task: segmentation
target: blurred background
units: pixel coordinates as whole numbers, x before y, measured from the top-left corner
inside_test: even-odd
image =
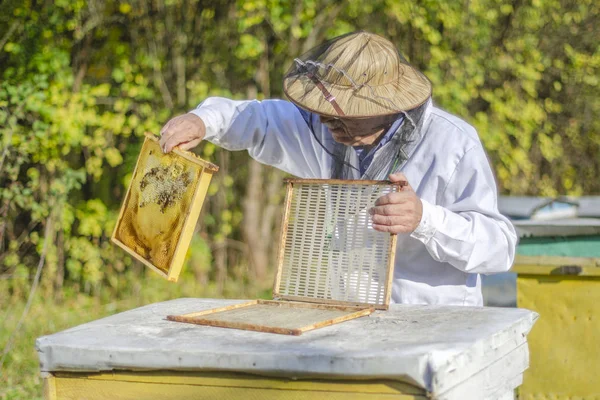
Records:
[[[433,83],[434,103],[474,124],[486,148],[502,195],[575,196],[600,193],[600,54],[599,49],[600,3],[593,0],[467,0],[453,2],[380,0],[361,1],[305,0],[168,0],[164,1],[62,0],[51,1],[7,0],[0,1],[0,399],[41,399],[41,383],[34,343],[36,337],[152,302],[181,297],[269,298],[283,196],[283,173],[252,161],[245,152],[225,152],[206,142],[195,149],[200,156],[221,166],[212,182],[182,276],[177,284],[168,283],[108,242],[146,130],[156,134],[168,119],[195,107],[207,96],[225,96],[240,99],[282,97],[281,79],[294,57],[329,38],[362,28],[388,37]],[[501,297],[515,285],[510,275],[494,288]]]

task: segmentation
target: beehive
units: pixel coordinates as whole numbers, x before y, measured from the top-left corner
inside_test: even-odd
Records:
[[[299,335],[307,331],[369,314],[376,309],[387,309],[390,301],[396,242],[396,236],[373,230],[369,210],[379,197],[397,190],[406,183],[393,184],[385,181],[368,181],[288,179],[286,200],[273,294],[275,301],[256,300],[234,306],[183,315],[169,316],[170,320],[198,324],[294,335]]]
[[[163,153],[154,135],[147,134],[139,156],[111,240],[141,262],[171,281],[177,281],[201,210],[212,175],[218,170],[217,166],[199,158],[192,153],[176,149],[167,154]]]

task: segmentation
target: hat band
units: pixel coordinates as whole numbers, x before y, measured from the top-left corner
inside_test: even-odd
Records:
[[[318,89],[322,92],[324,96],[326,101],[328,101],[339,115],[344,116],[345,114],[338,104],[333,95],[329,92],[318,78],[311,72],[307,71],[308,76],[315,84]]]

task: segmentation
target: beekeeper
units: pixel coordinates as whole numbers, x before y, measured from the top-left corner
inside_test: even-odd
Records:
[[[405,60],[393,44],[386,39],[371,33],[361,31],[334,38],[296,59],[284,78],[283,89],[289,100],[237,101],[224,98],[208,98],[191,112],[171,119],[162,129],[160,143],[166,153],[176,146],[189,150],[205,139],[228,150],[247,150],[255,160],[303,178],[371,179],[407,180],[410,184],[399,192],[382,196],[371,211],[374,229],[399,234],[393,282],[392,301],[398,303],[464,305],[483,305],[480,275],[508,271],[513,261],[517,239],[513,225],[498,212],[496,183],[485,152],[475,129],[464,121],[432,105],[430,81]]]

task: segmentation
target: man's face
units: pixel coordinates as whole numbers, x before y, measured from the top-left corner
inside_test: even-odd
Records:
[[[337,118],[320,115],[320,121],[329,128],[335,141],[350,146],[368,146],[374,144],[390,127],[398,117],[397,115],[370,118],[352,119]]]

